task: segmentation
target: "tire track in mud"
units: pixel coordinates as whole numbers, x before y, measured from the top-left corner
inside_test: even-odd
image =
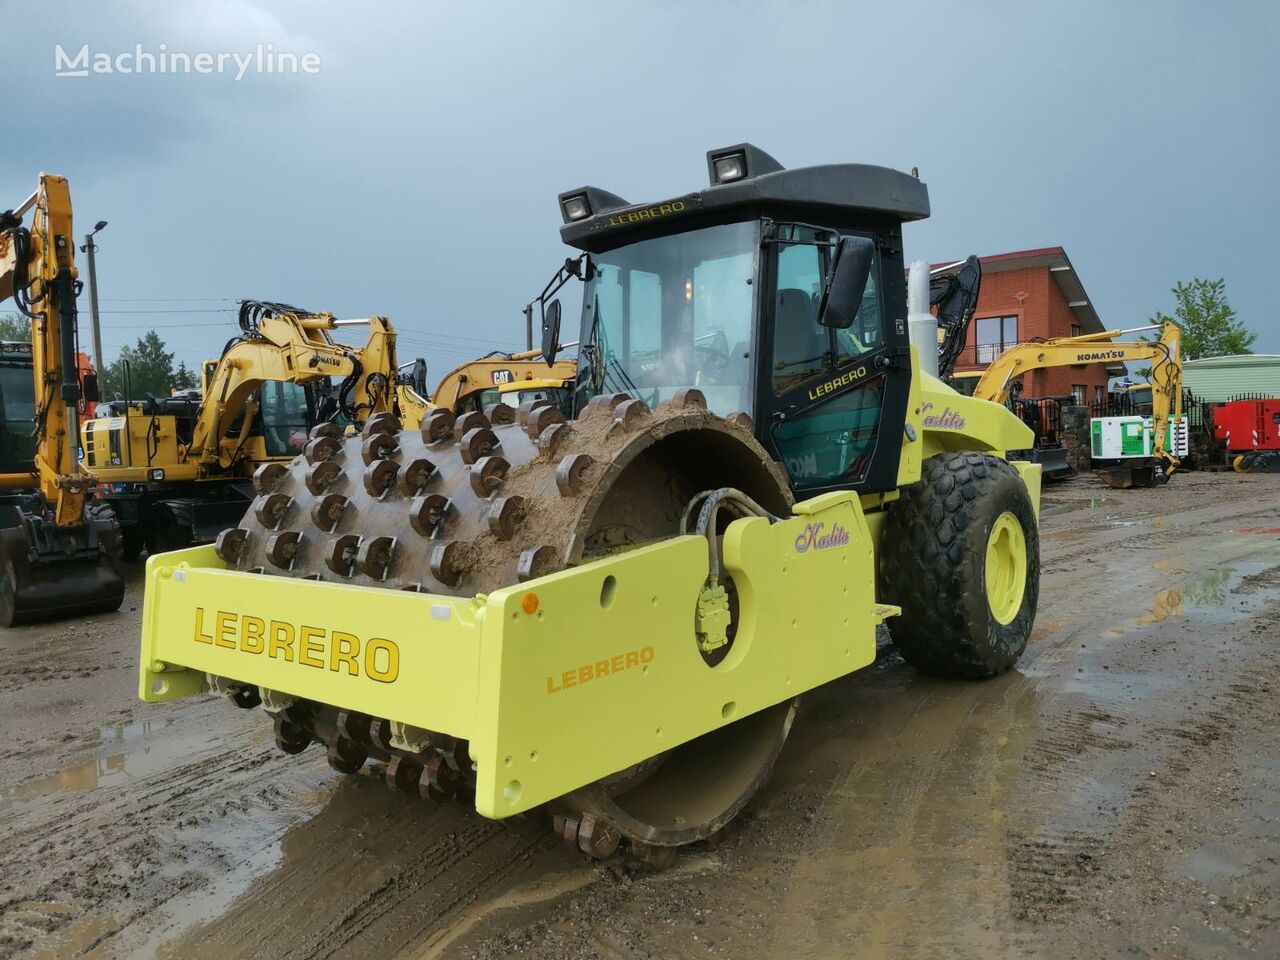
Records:
[[[344,781],[321,814],[292,832],[285,842],[282,866],[253,887],[249,895],[219,919],[162,948],[160,957],[233,957],[328,958],[389,955],[441,933],[466,908],[504,884],[554,848],[552,836],[539,817],[512,825],[485,820],[461,804],[438,805],[393,793],[375,777],[362,775]]]
[[[214,724],[158,723],[152,733],[121,744],[105,743],[88,759],[0,790],[0,955],[19,955],[28,950],[47,951],[50,956],[78,956],[95,947],[99,956],[129,955],[135,932],[163,922],[167,909],[192,892],[214,888],[242,861],[241,847],[249,843],[255,851],[279,837],[311,807],[304,798],[317,787],[316,770],[300,765],[289,769],[261,737],[251,738],[215,703],[203,705],[218,711]]]
[[[1275,729],[1276,621],[1272,565],[1257,572],[1278,538],[1232,531],[1280,528],[1280,487],[1251,479],[1198,501],[1193,476],[1132,498],[1107,492],[1110,526],[1055,537],[1091,522],[1085,509],[1045,517],[1045,584],[1039,628],[1018,671],[982,684],[948,683],[921,677],[886,648],[874,666],[809,694],[772,780],[718,848],[694,848],[669,872],[656,875],[618,863],[591,865],[560,848],[539,818],[512,825],[490,823],[463,806],[437,806],[395,794],[371,776],[337,778],[314,747],[295,759],[276,754],[264,717],[200,699],[154,708],[135,704],[127,688],[109,703],[123,723],[141,716],[172,724],[124,745],[128,765],[145,746],[154,750],[141,773],[100,767],[101,786],[63,785],[44,794],[36,784],[96,744],[70,740],[52,770],[40,759],[49,742],[104,719],[95,703],[61,727],[43,718],[5,727],[19,732],[0,760],[12,770],[29,754],[32,768],[0,790],[0,956],[43,947],[74,955],[188,957],[528,957],[747,955],[964,957],[1103,955],[1131,948],[1181,955],[1161,939],[1180,911],[1225,930],[1235,944],[1266,944],[1257,918],[1280,915],[1259,862],[1245,853],[1226,917],[1201,914],[1210,882],[1216,894],[1230,883],[1184,877],[1204,833],[1233,845],[1231,818],[1262,789],[1247,754],[1261,752],[1255,731]],[[32,674],[0,676],[23,710],[40,689],[59,715],[73,709],[94,642],[73,633]],[[1233,564],[1245,571],[1213,586],[1226,600],[1209,610],[1186,589],[1196,578]],[[1152,619],[1154,594],[1168,587],[1188,594]],[[102,669],[101,683],[133,683],[130,670]],[[136,631],[107,655],[130,655]],[[531,901],[520,893],[541,888],[550,899]]]
[[[1252,689],[1248,678],[1266,670],[1257,663],[1277,661],[1275,650],[1255,642],[1264,631],[1277,629],[1274,604],[1239,602],[1240,588],[1257,575],[1239,575],[1236,569],[1275,563],[1280,557],[1280,541],[1237,529],[1242,522],[1263,520],[1256,530],[1273,530],[1280,515],[1274,493],[1155,518],[1132,538],[1108,537],[1112,552],[1070,551],[1085,562],[1073,568],[1061,555],[1054,597],[1089,596],[1069,628],[1051,632],[1027,669],[1057,690],[1020,780],[1031,808],[1011,821],[1007,851],[1012,919],[1037,929],[1013,928],[1007,943],[1015,954],[1043,955],[1046,923],[1087,955],[1170,949],[1184,936],[1174,922],[1164,930],[1144,929],[1144,919],[1156,913],[1135,890],[1190,892],[1157,851],[1167,848],[1178,823],[1195,831],[1195,795],[1223,777],[1224,725],[1237,726],[1216,704],[1236,691]],[[1277,720],[1273,709],[1253,710],[1242,726],[1269,729]],[[1228,644],[1238,648],[1235,660],[1220,655]]]
[[[1047,518],[1044,623],[1018,672],[981,684],[943,684],[912,673],[888,650],[874,667],[810,695],[773,779],[738,832],[742,842],[715,853],[709,878],[635,878],[623,895],[608,877],[535,916],[514,916],[511,929],[468,940],[455,956],[678,956],[715,952],[777,956],[869,956],[958,957],[1104,955],[1165,943],[1163,933],[1142,924],[1170,889],[1185,892],[1146,851],[1159,850],[1181,798],[1213,791],[1222,751],[1231,749],[1215,698],[1243,695],[1272,669],[1258,638],[1277,621],[1262,604],[1209,614],[1223,637],[1206,645],[1196,601],[1166,609],[1166,622],[1144,615],[1161,589],[1180,590],[1223,567],[1257,565],[1275,550],[1277,539],[1231,532],[1239,527],[1267,530],[1280,526],[1280,500],[1274,487],[1251,484],[1230,500],[1182,501],[1162,515],[1146,512],[1158,504],[1120,504],[1115,525],[1092,531],[1079,543],[1052,535],[1080,521],[1072,514]],[[678,906],[702,901],[724,906],[731,917],[714,938]],[[1257,703],[1239,729],[1271,730],[1278,719]],[[1225,667],[1220,646],[1253,637]],[[1180,812],[1184,832],[1197,830],[1195,808]],[[1240,589],[1270,584],[1261,573],[1243,576]],[[589,917],[566,932],[554,917]]]

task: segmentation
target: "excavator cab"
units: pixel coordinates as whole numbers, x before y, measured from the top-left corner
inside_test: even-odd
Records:
[[[0,473],[9,474],[29,473],[34,471],[35,441],[33,430],[36,413],[30,342],[2,342],[0,346]]]
[[[267,458],[275,459],[296,456],[303,450],[310,431],[317,423],[315,398],[311,385],[278,381],[264,383],[259,392],[259,419]]]

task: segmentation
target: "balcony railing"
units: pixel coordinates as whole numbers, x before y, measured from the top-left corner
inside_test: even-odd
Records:
[[[966,345],[957,359],[956,367],[960,369],[978,367],[984,367],[990,365],[1002,351],[1016,345],[1022,341],[1000,344],[990,344]]]

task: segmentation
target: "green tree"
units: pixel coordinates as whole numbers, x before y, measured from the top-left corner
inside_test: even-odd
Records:
[[[30,321],[25,317],[18,314],[9,313],[0,315],[0,341],[30,341]]]
[[[191,371],[185,364],[185,361],[179,361],[178,366],[173,374],[172,381],[172,388],[182,390],[196,388],[200,386],[200,382],[195,372]]]
[[[111,362],[101,376],[103,398],[109,399],[117,393],[124,394],[126,385],[125,366],[128,363],[128,383],[130,399],[137,399],[148,393],[158,397],[167,397],[175,381],[174,354],[166,349],[165,344],[156,331],[152,330],[139,337],[135,345],[122,347],[118,360]]]
[[[1238,317],[1227,298],[1224,279],[1211,280],[1196,277],[1188,283],[1178,282],[1172,290],[1175,301],[1174,317],[1159,311],[1150,319],[1152,324],[1161,324],[1172,320],[1182,329],[1181,353],[1184,359],[1196,359],[1218,356],[1251,353],[1256,337]]]

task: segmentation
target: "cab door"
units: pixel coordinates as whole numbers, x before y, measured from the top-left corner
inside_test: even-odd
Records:
[[[831,329],[817,323],[822,286],[840,233],[800,224],[777,224],[765,258],[771,301],[765,306],[761,355],[765,356],[758,387],[762,417],[760,438],[787,470],[798,499],[831,489],[856,489],[863,493],[895,489],[909,391],[910,364],[905,322],[891,322],[884,272],[887,266],[881,245],[877,247],[860,308],[850,329]],[[901,271],[900,253],[892,268]]]

